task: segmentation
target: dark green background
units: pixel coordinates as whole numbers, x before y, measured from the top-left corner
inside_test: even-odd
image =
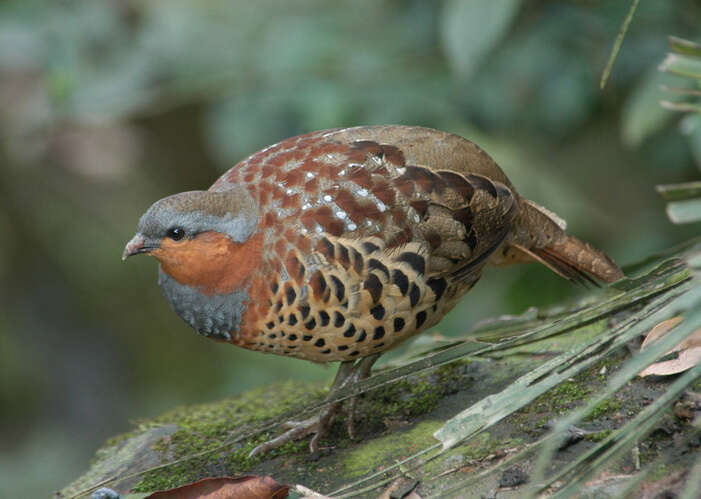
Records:
[[[386,123],[425,125],[459,133],[483,146],[502,166],[522,193],[567,218],[571,232],[607,251],[623,264],[694,235],[699,226],[679,227],[668,223],[653,185],[697,179],[701,162],[701,125],[659,108],[657,66],[667,50],[666,35],[700,38],[701,8],[695,1],[642,1],[605,91],[598,89],[599,77],[630,2],[521,0],[379,1],[264,0],[56,1],[16,0],[0,4],[0,497],[46,496],[82,471],[96,445],[135,421],[180,404],[208,401],[281,379],[330,379],[334,370],[308,363],[245,351],[199,338],[169,310],[156,285],[156,262],[143,257],[124,264],[118,259],[142,212],[156,199],[180,191],[206,188],[228,167],[255,150],[289,136],[321,128]],[[491,272],[436,331],[446,335],[462,335],[482,318],[542,307],[581,292],[542,268],[531,266]]]

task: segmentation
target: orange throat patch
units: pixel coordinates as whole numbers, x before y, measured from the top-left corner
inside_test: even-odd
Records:
[[[201,233],[193,238],[177,241],[167,238],[163,239],[159,248],[150,253],[160,261],[163,271],[181,284],[195,288],[208,295],[232,293],[246,284],[248,279],[261,262],[263,245],[263,233],[256,234],[240,245],[224,234],[211,231]]]

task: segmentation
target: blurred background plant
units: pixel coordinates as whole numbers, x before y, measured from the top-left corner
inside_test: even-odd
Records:
[[[659,103],[666,109],[689,113],[681,122],[680,127],[683,132],[692,137],[692,147],[698,148],[701,131],[701,104],[698,99],[701,95],[701,44],[675,37],[670,37],[670,47],[671,51],[660,66],[659,70],[681,77],[686,78],[684,86],[676,87],[661,85],[661,89],[669,93],[674,98],[670,100],[663,100]],[[701,179],[697,181],[658,185],[657,190],[663,198],[669,201],[666,211],[671,221],[675,223],[691,223],[701,221]],[[658,120],[664,119],[664,115],[659,115]]]
[[[333,373],[321,366],[221,346],[197,336],[169,310],[155,283],[155,263],[145,258],[123,265],[118,258],[142,211],[158,198],[179,191],[206,188],[222,172],[253,151],[281,139],[315,129],[378,123],[418,124],[456,132],[481,144],[504,168],[522,193],[569,219],[572,232],[606,250],[624,264],[697,234],[699,225],[670,225],[654,185],[698,180],[701,163],[701,129],[697,114],[687,117],[659,106],[659,101],[689,101],[689,94],[664,92],[660,87],[691,88],[693,80],[658,68],[667,50],[667,34],[699,40],[701,6],[693,0],[640,3],[604,92],[599,90],[598,80],[629,3],[588,0],[421,1],[373,0],[338,1],[126,0],[59,1],[15,0],[0,5],[0,497],[42,497],[77,475],[99,443],[139,419],[180,404],[208,401],[280,379],[328,379]],[[580,291],[535,266],[491,272],[437,330],[446,335],[463,334],[482,318],[544,306]]]

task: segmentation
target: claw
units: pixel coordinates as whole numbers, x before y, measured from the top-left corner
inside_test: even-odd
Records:
[[[301,439],[313,433],[313,437],[310,443],[310,451],[315,453],[318,449],[318,443],[321,437],[326,435],[340,404],[334,404],[329,407],[321,414],[302,421],[290,421],[281,425],[289,430],[281,435],[259,445],[252,450],[249,454],[249,458],[262,454],[279,447],[289,442]]]
[[[301,439],[309,435],[313,435],[309,445],[311,453],[318,451],[320,439],[325,436],[343,402],[337,402],[330,405],[318,415],[301,421],[289,421],[281,425],[287,431],[276,437],[255,447],[249,454],[250,458],[270,451],[292,441]],[[336,392],[346,386],[357,382],[368,377],[373,364],[379,358],[379,354],[361,359],[358,363],[350,362],[342,362],[328,396],[329,398]],[[350,399],[346,426],[350,439],[355,439],[354,415],[357,404],[357,396]]]

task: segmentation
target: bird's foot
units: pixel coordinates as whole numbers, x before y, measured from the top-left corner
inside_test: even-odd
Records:
[[[313,435],[309,444],[310,452],[315,453],[319,448],[319,440],[326,435],[340,406],[340,403],[330,405],[319,414],[310,418],[300,421],[288,421],[282,425],[286,432],[255,447],[249,454],[251,458],[269,451],[278,448],[287,443],[304,438],[309,435]]]
[[[330,427],[343,402],[331,403],[317,415],[301,421],[290,421],[282,425],[287,431],[276,437],[255,447],[248,456],[253,457],[277,448],[289,442],[297,440],[313,435],[309,445],[310,451],[313,453],[319,450],[319,440],[327,434]],[[330,391],[329,397],[350,384],[355,383],[369,376],[372,366],[380,355],[376,354],[362,359],[356,363],[352,362],[343,362],[340,367]],[[346,426],[350,438],[355,440],[354,416],[357,403],[357,397],[352,397],[349,402]]]

